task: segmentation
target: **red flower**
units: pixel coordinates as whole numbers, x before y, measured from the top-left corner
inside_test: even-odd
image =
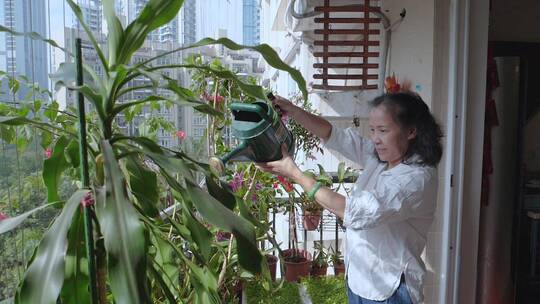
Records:
[[[401,89],[401,87],[396,78],[395,75],[395,74],[390,77],[386,77],[385,82],[385,88],[388,93],[396,93],[400,91]]]
[[[10,217],[5,214],[6,213],[0,212],[0,221],[4,220],[5,219],[9,218]]]
[[[179,130],[175,132],[174,135],[179,138],[183,140],[184,139],[186,138],[186,134],[185,131]]]
[[[52,155],[52,149],[48,148],[47,148],[44,153],[45,154],[45,158],[47,158],[47,159],[51,157]]]
[[[285,191],[289,193],[293,191],[294,189],[294,188],[293,184],[288,181],[285,177],[281,176],[277,176],[278,179],[281,184],[285,190]]]
[[[275,182],[272,184],[272,188],[277,189],[279,187],[279,183]]]

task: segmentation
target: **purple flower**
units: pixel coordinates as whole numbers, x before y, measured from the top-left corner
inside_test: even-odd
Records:
[[[243,172],[239,173],[240,172],[235,172],[231,181],[229,184],[234,192],[238,191],[243,185]]]
[[[255,185],[255,190],[258,191],[262,190],[263,189],[263,185],[259,182],[258,181]]]

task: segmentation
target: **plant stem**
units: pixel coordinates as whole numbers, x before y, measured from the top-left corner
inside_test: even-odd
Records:
[[[229,240],[228,248],[228,252],[226,257],[225,257],[222,269],[219,276],[218,283],[218,290],[220,289],[224,282],[226,271],[229,258],[230,259],[232,252],[232,245],[234,236],[232,233],[231,236]]]
[[[86,250],[87,254],[90,279],[90,287],[92,303],[97,304],[99,300],[97,290],[97,283],[95,263],[95,255],[93,233],[92,213],[93,211],[91,206],[84,206],[84,213],[85,235]],[[77,95],[77,101],[79,116],[79,140],[80,160],[81,180],[84,188],[88,189],[90,188],[89,175],[86,133],[86,122],[84,102],[84,95],[79,91]],[[76,42],[77,81],[77,85],[82,86],[83,84],[83,71],[82,62],[81,39],[77,37]]]

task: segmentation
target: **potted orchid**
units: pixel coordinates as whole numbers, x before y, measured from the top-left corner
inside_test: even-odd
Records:
[[[311,271],[311,275],[315,277],[320,277],[325,276],[327,272],[328,262],[328,258],[329,258],[325,248],[322,242],[320,242],[315,244],[315,250],[316,250],[314,259],[313,259]]]

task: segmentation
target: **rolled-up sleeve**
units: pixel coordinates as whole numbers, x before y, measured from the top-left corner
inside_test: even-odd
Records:
[[[346,199],[346,204],[344,214],[344,226],[348,228],[357,229],[369,229],[382,224],[387,224],[393,222],[402,221],[414,216],[420,216],[423,214],[432,214],[435,206],[435,202],[429,202],[425,200],[427,192],[433,191],[432,186],[432,177],[417,173],[399,177],[399,179],[392,177],[384,181],[379,182],[375,189],[367,191],[359,191],[354,195]]]
[[[330,136],[328,140],[324,142],[324,146],[329,149],[337,152],[353,162],[357,163],[362,166],[364,166],[369,158],[375,157],[374,152],[374,147],[370,139],[363,138],[356,129],[351,127],[345,129],[337,127],[333,122]]]

